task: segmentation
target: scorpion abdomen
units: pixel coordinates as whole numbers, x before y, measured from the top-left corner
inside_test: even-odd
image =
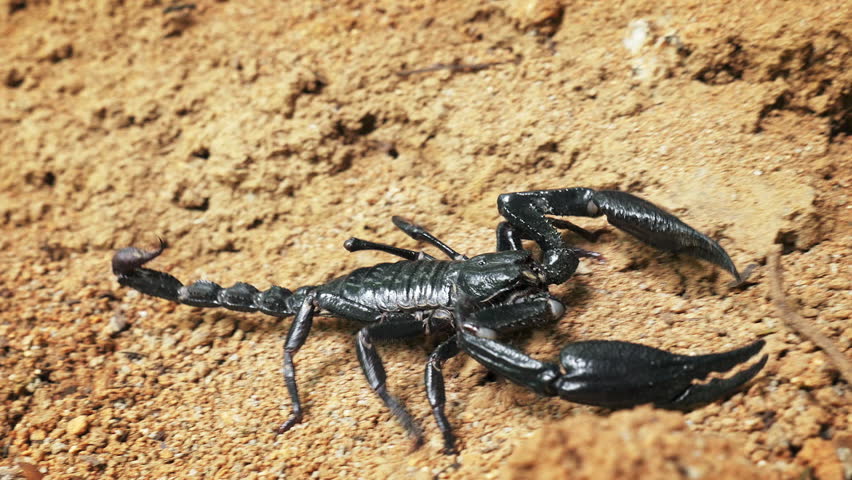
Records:
[[[422,261],[416,260],[380,264],[372,267],[358,269],[325,285],[318,287],[323,293],[331,293],[360,304],[377,312],[417,311],[426,309],[447,308],[452,304],[452,279],[456,274],[455,261]]]

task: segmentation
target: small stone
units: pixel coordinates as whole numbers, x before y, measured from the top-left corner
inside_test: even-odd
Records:
[[[78,416],[67,423],[66,430],[68,434],[76,436],[80,436],[86,433],[88,429],[89,425],[88,418],[85,416]]]
[[[236,329],[236,323],[233,319],[229,318],[225,318],[215,322],[211,327],[211,334],[221,338],[228,337],[232,335]]]
[[[647,21],[643,19],[630,21],[627,32],[623,41],[623,45],[634,55],[638,54],[645,45],[649,43],[651,35],[651,24]]]
[[[187,341],[187,346],[192,349],[210,344],[214,340],[214,336],[210,326],[208,323],[203,323],[196,328],[191,334]]]
[[[51,453],[54,455],[67,451],[69,447],[68,445],[60,441],[56,441],[51,444],[50,449]]]
[[[46,433],[42,430],[38,429],[30,433],[29,438],[30,442],[39,442],[43,441],[46,437]]]
[[[674,313],[683,313],[689,309],[689,303],[685,300],[682,299],[670,306],[670,311]]]
[[[512,0],[509,4],[506,10],[507,15],[517,21],[522,29],[525,29],[534,27],[539,29],[542,33],[551,34],[555,32],[563,13],[563,5],[557,0]]]
[[[830,294],[821,287],[809,286],[804,289],[803,294],[801,299],[804,304],[809,307],[815,308],[826,302]]]
[[[110,335],[114,335],[119,333],[127,329],[129,325],[129,323],[126,318],[122,315],[116,314],[111,317],[109,322],[107,326],[107,331]]]

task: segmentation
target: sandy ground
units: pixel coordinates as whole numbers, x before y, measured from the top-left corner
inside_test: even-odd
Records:
[[[789,298],[805,318],[850,357],[852,350],[850,275],[852,152],[852,10],[835,1],[795,2],[652,1],[604,2],[515,1],[237,2],[202,0],[189,6],[160,2],[2,0],[0,15],[0,478],[602,478],[850,478],[852,474],[852,391],[820,349],[785,327],[769,300],[766,255],[781,250]],[[312,285],[390,257],[375,252],[346,253],[341,243],[352,235],[422,249],[391,226],[390,215],[403,215],[422,223],[462,252],[493,251],[498,193],[572,186],[626,189],[664,206],[722,243],[738,265],[760,264],[746,288],[730,289],[727,275],[705,263],[659,253],[594,218],[579,223],[608,232],[594,245],[568,234],[566,240],[605,254],[608,263],[584,262],[577,277],[551,290],[571,306],[559,324],[506,339],[539,358],[554,357],[565,342],[595,338],[628,340],[683,353],[713,353],[765,337],[770,362],[752,383],[729,399],[686,414],[642,408],[616,413],[538,397],[491,374],[463,355],[447,363],[448,414],[460,439],[461,454],[445,457],[422,387],[423,365],[434,339],[380,346],[394,391],[425,426],[428,443],[412,454],[407,437],[370,391],[358,368],[352,337],[358,326],[340,319],[319,320],[297,360],[306,421],[282,436],[272,434],[290,408],[280,373],[281,345],[290,320],[175,305],[119,287],[108,268],[112,252],[127,245],[153,246],[159,234],[172,245],[153,265],[184,280],[247,281],[260,287]]]

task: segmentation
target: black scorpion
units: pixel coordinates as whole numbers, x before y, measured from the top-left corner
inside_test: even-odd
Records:
[[[428,254],[350,237],[344,245],[348,251],[377,250],[403,257],[402,261],[360,268],[322,285],[302,287],[292,291],[275,285],[264,291],[242,282],[226,288],[202,279],[186,286],[170,274],[142,267],[165,250],[163,241],[157,250],[145,251],[132,247],[119,250],[112,259],[112,269],[120,284],[153,296],[196,307],[220,307],[243,312],[260,312],[277,317],[295,316],[284,345],[283,374],[292,404],[292,415],[277,429],[280,434],[302,420],[303,414],[296,381],[294,357],[307,338],[315,315],[334,315],[365,323],[356,336],[356,355],[369,384],[413,439],[415,448],[423,443],[422,429],[401,403],[386,390],[386,374],[374,342],[438,333],[448,336],[431,354],[424,373],[427,396],[443,438],[445,453],[455,452],[455,438],[445,413],[445,390],[442,365],[462,350],[494,372],[542,395],[557,396],[573,402],[619,409],[649,402],[661,408],[689,409],[723,398],[753,378],[765,364],[767,356],[729,378],[715,378],[704,384],[693,384],[714,372],[725,372],[745,362],[761,350],[763,340],[723,353],[694,356],[678,355],[639,344],[620,341],[585,341],[568,344],[561,352],[560,365],[537,361],[519,350],[495,340],[498,334],[549,324],[563,315],[564,305],[548,292],[548,285],[566,282],[578,267],[579,258],[598,254],[566,245],[557,229],[568,229],[592,241],[595,235],[565,220],[545,216],[606,216],[609,223],[660,249],[695,256],[725,268],[739,283],[743,279],[722,246],[653,204],[628,193],[574,188],[501,194],[497,205],[505,220],[497,226],[497,251],[469,258],[460,254],[419,226],[396,216],[393,224],[412,237],[441,249],[451,260],[438,260]],[[540,263],[523,247],[522,240],[534,240],[543,250]]]

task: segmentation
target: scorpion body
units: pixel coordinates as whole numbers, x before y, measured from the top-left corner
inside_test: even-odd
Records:
[[[371,386],[384,401],[413,437],[416,446],[422,443],[422,431],[399,401],[385,391],[385,374],[381,360],[372,344],[375,339],[412,337],[427,334],[451,333],[455,327],[452,314],[454,307],[462,298],[490,308],[505,307],[515,314],[484,319],[468,329],[480,336],[494,338],[497,333],[555,320],[564,312],[563,304],[549,295],[541,267],[527,250],[513,250],[483,254],[470,259],[438,260],[419,253],[415,259],[360,268],[321,285],[301,287],[292,292],[277,285],[263,291],[242,281],[226,289],[211,281],[200,280],[186,286],[167,273],[136,267],[127,270],[126,265],[135,265],[152,260],[165,249],[164,243],[151,253],[132,248],[122,250],[114,256],[113,268],[122,284],[141,290],[147,285],[157,284],[159,289],[146,292],[175,302],[198,307],[220,307],[242,312],[259,312],[278,317],[297,315],[285,344],[284,376],[294,404],[294,412],[278,430],[282,433],[301,420],[301,406],[295,380],[293,357],[307,337],[314,314],[343,316],[367,324],[356,334],[358,358]],[[427,372],[426,379],[438,424],[447,426],[445,433],[451,448],[454,441],[443,411],[444,405],[441,375],[437,357]],[[352,250],[356,242],[378,248],[384,245],[352,239],[347,245]],[[458,353],[449,342],[438,350]],[[401,225],[404,220],[395,217],[394,221]]]
[[[549,293],[547,286],[567,280],[574,273],[580,257],[600,255],[565,245],[555,228],[567,228],[589,239],[595,236],[574,224],[543,215],[606,215],[612,224],[661,249],[684,252],[708,260],[728,270],[739,281],[743,280],[725,251],[715,242],[654,205],[630,194],[578,188],[501,195],[497,205],[506,220],[497,227],[497,251],[469,258],[457,252],[419,226],[396,216],[393,223],[412,238],[430,243],[446,254],[450,260],[438,260],[428,254],[350,237],[344,245],[348,251],[379,250],[404,258],[400,261],[360,268],[321,285],[300,287],[293,291],[275,285],[263,291],[242,281],[226,288],[204,279],[185,285],[170,274],[142,267],[165,250],[164,241],[157,250],[147,251],[132,247],[119,250],[113,257],[112,270],[121,284],[153,296],[196,307],[220,307],[243,312],[257,311],[277,317],[295,316],[285,340],[282,371],[292,404],[292,414],[277,430],[283,432],[302,420],[302,408],[296,381],[294,357],[309,335],[315,315],[335,315],[363,323],[356,336],[356,355],[369,384],[410,435],[416,447],[423,443],[423,430],[399,401],[386,390],[386,372],[373,342],[438,333],[447,337],[431,354],[425,370],[425,386],[434,417],[443,436],[445,453],[455,452],[455,437],[445,413],[445,389],[442,368],[445,361],[463,351],[491,370],[542,395],[556,395],[573,402],[616,408],[648,403],[667,408],[691,408],[726,396],[753,378],[764,365],[767,357],[728,379],[717,378],[703,384],[692,384],[713,372],[725,372],[748,360],[762,348],[762,341],[724,353],[695,356],[678,355],[634,343],[618,341],[590,341],[569,343],[562,351],[559,365],[535,360],[519,350],[496,340],[500,333],[535,327],[556,321],[565,311],[563,304]],[[522,239],[531,239],[543,247],[541,263],[523,246]]]

